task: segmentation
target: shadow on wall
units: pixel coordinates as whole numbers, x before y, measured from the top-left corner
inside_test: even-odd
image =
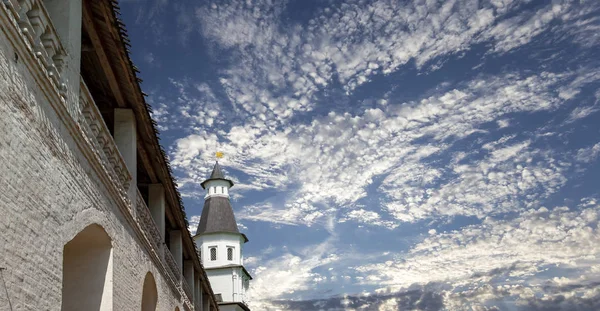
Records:
[[[102,227],[96,224],[92,224],[83,230],[64,246],[63,255],[63,266],[62,311],[91,310],[112,310],[112,248],[110,238]]]
[[[149,271],[145,277],[143,287],[142,304],[141,311],[156,311],[158,297],[156,284],[153,276]]]

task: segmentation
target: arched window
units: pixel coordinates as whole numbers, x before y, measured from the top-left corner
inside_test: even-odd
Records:
[[[227,250],[227,260],[229,261],[233,261],[234,248],[232,247],[228,247]]]
[[[63,253],[63,271],[62,300],[61,311],[89,310],[112,310],[112,248],[110,238],[101,226],[93,224],[83,230],[64,246]]]
[[[216,261],[217,259],[217,247],[211,247],[209,248],[210,250],[210,260],[212,261]]]
[[[225,187],[221,187],[221,193],[224,194],[225,194]]]
[[[142,311],[155,311],[157,306],[158,295],[155,280],[152,274],[148,272],[145,277],[143,285],[142,301],[141,308]]]

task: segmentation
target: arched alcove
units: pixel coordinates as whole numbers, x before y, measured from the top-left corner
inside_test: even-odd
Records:
[[[63,251],[63,274],[62,297],[61,311],[93,310],[106,311],[112,310],[112,248],[110,238],[102,227],[93,223],[77,234],[72,240],[65,244]]]
[[[152,274],[148,272],[145,277],[143,287],[142,301],[141,310],[144,311],[155,311],[157,306],[158,295],[155,280]]]
[[[175,311],[179,311],[181,310],[177,307],[176,306]]]

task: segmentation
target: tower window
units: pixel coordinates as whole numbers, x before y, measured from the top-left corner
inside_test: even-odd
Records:
[[[233,261],[234,248],[232,247],[228,247],[227,250],[227,260],[229,261]]]
[[[210,260],[212,261],[216,261],[217,259],[217,247],[211,247],[209,248],[210,252]]]
[[[225,187],[221,187],[221,193],[224,194],[225,193],[225,189],[224,191]]]

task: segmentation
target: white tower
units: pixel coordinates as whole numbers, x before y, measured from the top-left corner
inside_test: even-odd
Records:
[[[194,240],[200,252],[200,256],[215,295],[220,295],[219,309],[223,311],[238,310],[250,311],[245,302],[245,297],[249,282],[252,278],[243,265],[243,244],[249,241],[244,234],[239,232],[229,197],[229,190],[233,185],[232,181],[224,177],[218,161],[214,166],[211,176],[200,185],[206,190],[205,201],[201,217]]]

